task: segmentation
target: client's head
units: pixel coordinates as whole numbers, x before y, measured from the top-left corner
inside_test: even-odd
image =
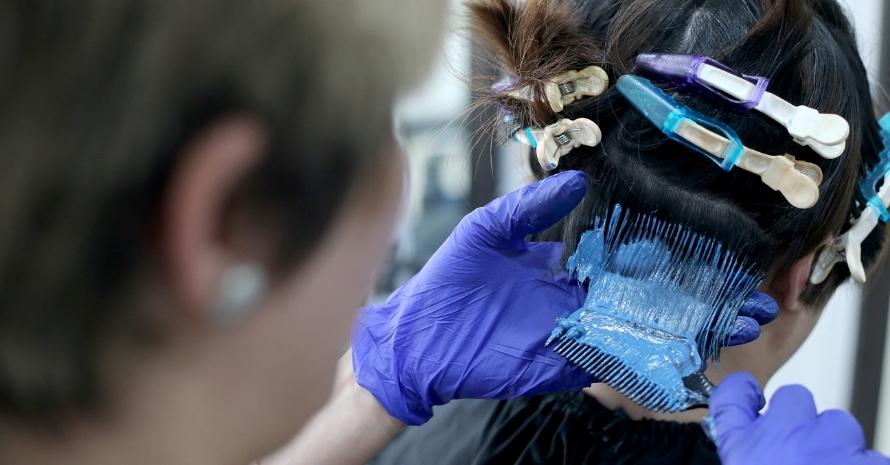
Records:
[[[759,341],[746,348],[724,351],[723,364],[726,369],[749,369],[765,380],[791,355],[811,331],[825,302],[850,273],[839,265],[823,283],[815,286],[808,281],[815,253],[833,237],[840,236],[859,207],[855,186],[862,175],[877,162],[880,140],[865,70],[858,54],[851,27],[836,0],[736,0],[524,1],[491,0],[472,3],[474,22],[513,81],[509,89],[496,85],[490,100],[510,113],[521,127],[545,127],[560,118],[589,118],[601,127],[603,141],[596,147],[579,147],[561,159],[558,170],[579,169],[588,172],[592,185],[585,203],[548,235],[566,241],[570,253],[593,216],[617,202],[688,224],[698,230],[745,244],[744,251],[761,263],[767,278],[763,288],[778,300],[782,311],[777,322],[765,328]],[[678,101],[703,114],[725,122],[737,132],[746,146],[771,155],[787,154],[818,165],[824,173],[819,200],[813,208],[798,209],[754,175],[737,168],[727,172],[703,155],[668,139],[611,86],[604,94],[570,103],[556,114],[544,98],[520,99],[511,90],[528,87],[531,95],[543,96],[545,83],[568,71],[595,65],[604,68],[613,84],[622,75],[634,73],[636,56],[642,53],[671,53],[709,56],[745,74],[769,77],[769,91],[788,101],[844,117],[852,127],[844,154],[831,161],[794,142],[786,128],[755,111],[742,112],[697,93],[666,85],[661,86]],[[878,227],[863,244],[863,262],[867,267],[876,261],[885,231]]]

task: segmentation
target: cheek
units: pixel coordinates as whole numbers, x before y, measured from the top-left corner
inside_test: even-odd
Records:
[[[360,306],[364,305],[374,283],[375,272],[388,250],[401,190],[401,186],[393,186],[378,193],[376,206],[363,201],[346,206],[342,215],[332,226],[326,239],[312,259],[299,269],[277,293],[272,311],[277,317],[277,322],[270,324],[278,339],[286,346],[283,362],[291,376],[289,381],[294,393],[299,393],[301,402],[320,406],[329,394],[338,359],[349,346],[349,333]]]
[[[401,158],[394,158],[394,162],[379,184],[386,187],[381,190],[378,185],[357,196],[361,199],[355,204],[347,207],[344,224],[336,244],[331,251],[328,270],[333,278],[327,281],[329,291],[334,293],[327,296],[333,312],[339,319],[337,326],[347,329],[351,327],[356,314],[355,310],[364,304],[372,290],[379,268],[390,251],[395,219],[401,204],[404,180]],[[374,202],[366,201],[373,198]]]
[[[377,269],[389,249],[391,222],[378,218],[376,222],[365,224],[358,224],[346,234],[329,257],[325,267],[319,270],[314,280],[316,284],[311,291],[314,300],[324,305],[312,312],[320,323],[325,325],[327,334],[336,336],[339,341],[337,348],[338,356],[348,340],[348,332],[356,316],[358,308],[364,305],[373,287]]]

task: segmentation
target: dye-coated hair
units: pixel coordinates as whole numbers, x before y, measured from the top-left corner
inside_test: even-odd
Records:
[[[509,111],[525,126],[546,126],[560,117],[590,119],[601,125],[604,141],[596,148],[580,147],[561,160],[559,170],[580,169],[588,172],[592,185],[584,204],[546,236],[566,241],[570,254],[593,214],[604,211],[615,202],[689,224],[724,241],[761,261],[765,272],[778,272],[843,232],[862,204],[856,193],[857,180],[877,161],[881,142],[865,69],[858,53],[851,25],[836,0],[480,0],[470,3],[474,26],[518,88],[530,85],[538,97],[534,103],[512,98],[505,92],[490,93],[486,101]],[[660,84],[674,97],[695,110],[730,124],[750,148],[771,154],[788,154],[819,165],[825,173],[818,205],[805,211],[793,207],[779,194],[763,184],[757,176],[735,169],[726,173],[708,159],[668,139],[629,105],[613,88],[601,96],[570,104],[557,116],[543,98],[543,83],[569,70],[598,64],[608,72],[612,85],[618,77],[634,72],[635,56],[645,52],[708,55],[746,74],[770,77],[770,91],[796,105],[808,105],[824,113],[840,113],[852,127],[845,154],[837,160],[825,160],[810,150],[794,143],[785,128],[757,112],[740,113],[697,94]],[[823,303],[850,274],[845,266],[837,266],[824,284],[807,286],[802,301],[815,305]],[[876,259],[886,231],[881,226],[863,243],[863,263],[869,267]]]

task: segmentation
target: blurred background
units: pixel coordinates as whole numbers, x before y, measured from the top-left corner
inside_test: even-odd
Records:
[[[425,83],[399,105],[396,116],[398,132],[408,156],[410,171],[408,196],[387,271],[382,275],[376,298],[380,299],[419,270],[464,215],[494,197],[527,183],[531,178],[527,159],[518,145],[497,146],[487,139],[477,139],[473,135],[491,115],[467,110],[474,97],[463,76],[492,75],[491,64],[477,58],[466,32],[457,32],[447,39],[434,73]],[[843,408],[852,411],[860,421],[871,444],[885,454],[890,454],[890,344],[886,343],[888,328],[887,310],[890,303],[890,266],[869,276],[869,284],[864,287],[847,284],[838,291],[828,306],[818,326],[802,348],[777,375],[766,389],[769,396],[780,385],[800,383],[812,390],[820,409]],[[890,3],[885,0],[843,0],[857,29],[860,50],[869,72],[879,111],[890,110],[887,90],[880,83],[890,87]],[[464,31],[459,10],[452,20],[451,31]]]

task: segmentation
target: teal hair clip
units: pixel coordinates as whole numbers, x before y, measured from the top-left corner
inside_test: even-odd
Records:
[[[861,258],[861,244],[872,233],[879,223],[890,221],[890,212],[887,207],[890,203],[890,112],[879,119],[884,147],[878,162],[859,183],[859,189],[864,201],[862,212],[852,222],[851,226],[846,232],[822,249],[811,274],[810,281],[814,284],[820,284],[827,278],[836,264],[846,262],[852,277],[859,283],[866,283],[866,273]]]
[[[887,201],[881,197],[878,186],[887,184],[886,180],[890,171],[890,113],[883,116],[879,121],[884,148],[880,154],[879,163],[874,166],[866,177],[859,183],[859,190],[867,204],[875,208],[883,222],[890,222],[890,210],[888,212]]]
[[[746,147],[732,128],[717,120],[700,114],[679,103],[647,79],[634,75],[624,75],[617,82],[618,91],[642,114],[668,137],[708,157],[724,170],[728,171],[737,166],[741,169],[760,176],[762,182],[780,193],[796,208],[810,208],[818,202],[822,171],[817,165],[799,160],[790,155],[768,155]]]
[[[725,170],[729,172],[737,163],[746,150],[737,134],[724,123],[700,114],[680,104],[647,79],[632,75],[625,75],[618,80],[617,87],[620,93],[642,114],[664,133],[668,137],[706,156],[711,159]],[[729,142],[715,154],[715,147],[704,147],[677,133],[683,123],[688,121],[715,130],[723,135]]]

